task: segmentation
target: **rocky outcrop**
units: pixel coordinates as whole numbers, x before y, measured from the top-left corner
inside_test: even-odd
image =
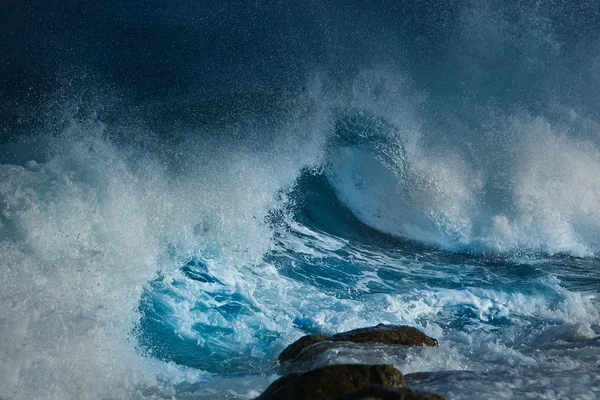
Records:
[[[333,400],[342,398],[361,389],[370,387],[374,385],[381,385],[399,388],[405,388],[405,381],[402,373],[390,365],[376,365],[343,364],[327,366],[302,373],[297,373],[286,375],[272,383],[257,400],[301,400],[305,399],[318,400]]]
[[[406,388],[400,388],[381,385],[372,385],[340,398],[344,400],[445,400],[444,397],[436,394],[430,393],[417,392]]]
[[[309,335],[301,338],[282,351],[278,358],[279,362],[285,362],[296,358],[307,349],[317,343],[328,342],[374,343],[390,345],[415,346],[437,346],[437,340],[430,337],[414,327],[379,324],[373,327],[363,328],[353,330],[336,334],[330,337],[326,337],[323,335]],[[316,354],[336,345],[327,346],[324,343],[313,349]],[[307,359],[304,353],[302,359]]]
[[[445,400],[442,396],[436,394],[415,392],[407,388],[405,379],[401,372],[391,365],[347,364],[335,364],[336,359],[344,357],[343,352],[355,351],[369,356],[361,358],[376,360],[395,351],[405,352],[405,346],[437,346],[437,340],[412,327],[380,324],[376,326],[339,333],[329,337],[322,335],[307,335],[294,342],[280,353],[278,360],[282,365],[281,372],[291,372],[274,381],[256,400],[299,400],[303,399],[320,400]],[[324,356],[331,365],[317,367]]]

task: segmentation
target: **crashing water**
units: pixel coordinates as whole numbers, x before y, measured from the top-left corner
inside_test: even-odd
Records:
[[[2,38],[12,38],[2,68],[3,135],[0,144],[0,399],[99,399],[251,399],[283,372],[274,363],[279,351],[308,332],[328,334],[380,323],[412,325],[439,340],[439,348],[348,350],[320,355],[313,366],[331,363],[392,363],[406,375],[410,388],[439,393],[451,399],[487,398],[600,399],[600,163],[599,66],[600,12],[595,4],[575,6],[566,2],[519,2],[509,6],[493,2],[423,3],[419,5],[369,2],[195,5],[149,3],[143,6],[107,4],[99,8],[80,2],[81,10],[42,1],[23,11],[18,4],[7,7]],[[86,46],[67,37],[76,31],[88,40]],[[24,19],[30,20],[19,37],[11,37]],[[39,71],[39,57],[48,60],[48,70]]]

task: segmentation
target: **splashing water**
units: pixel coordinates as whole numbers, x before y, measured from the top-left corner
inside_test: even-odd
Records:
[[[557,2],[520,2],[510,5],[466,1],[453,4],[315,4],[188,5],[186,16],[174,5],[149,5],[133,11],[129,5],[90,8],[90,28],[81,29],[79,11],[56,6],[48,17],[59,30],[33,21],[13,46],[25,49],[28,42],[39,54],[8,49],[5,70],[13,80],[3,92],[3,133],[0,151],[0,398],[97,399],[251,399],[282,372],[272,364],[283,347],[306,333],[331,333],[381,323],[414,325],[440,341],[437,348],[357,350],[321,354],[313,366],[335,363],[390,363],[398,366],[414,389],[439,392],[451,399],[468,399],[474,391],[486,398],[590,399],[600,397],[600,263],[600,129],[598,112],[597,7]],[[64,55],[41,44],[39,35],[62,50],[67,32],[93,41]],[[53,79],[33,68],[42,55],[55,68]],[[72,64],[94,73],[65,83]],[[11,5],[7,26],[19,25],[18,5]],[[22,15],[41,13],[41,2]],[[124,40],[124,49],[115,48],[113,41]],[[31,85],[25,92],[20,76]]]

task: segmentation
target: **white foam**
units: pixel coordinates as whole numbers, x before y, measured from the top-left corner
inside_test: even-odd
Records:
[[[452,131],[453,141],[437,139],[446,134],[444,126],[426,131],[418,121],[435,120],[435,116],[418,113],[414,105],[398,110],[414,97],[411,87],[394,87],[389,81],[404,82],[403,77],[384,74],[387,87],[376,86],[382,78],[378,72],[362,76],[357,85],[363,87],[362,80],[371,81],[378,91],[353,92],[353,99],[344,103],[352,105],[354,113],[369,113],[365,118],[382,118],[398,129],[386,131],[387,136],[372,139],[386,141],[367,150],[359,147],[341,147],[330,153],[327,176],[340,198],[361,221],[381,231],[459,251],[524,252],[565,253],[586,257],[595,256],[600,250],[600,180],[600,148],[598,123],[570,113],[547,110],[552,117],[519,113],[492,116],[477,130],[470,130],[463,126],[461,134]]]
[[[34,160],[28,160],[24,165],[25,168],[33,172],[36,172],[40,170],[41,168],[41,166]]]
[[[44,398],[55,399],[141,398],[157,393],[168,396],[177,382],[189,379],[190,372],[140,355],[132,332],[139,318],[137,309],[144,286],[160,269],[169,274],[181,265],[177,263],[199,253],[214,255],[232,268],[255,263],[272,245],[272,232],[265,220],[266,214],[280,204],[279,191],[291,187],[302,168],[318,162],[323,139],[318,114],[306,119],[289,119],[272,143],[249,152],[243,151],[245,145],[211,140],[202,143],[200,132],[173,132],[177,139],[154,148],[152,134],[142,129],[130,129],[125,136],[114,135],[98,119],[76,120],[68,109],[58,134],[48,135],[37,151],[48,155],[41,169],[33,160],[24,164],[28,169],[8,164],[0,165],[0,278],[2,282],[0,324],[0,397],[18,399]],[[239,286],[239,292],[258,307],[251,287]],[[190,307],[183,304],[177,315],[184,315]],[[179,328],[182,334],[192,334],[182,323]]]

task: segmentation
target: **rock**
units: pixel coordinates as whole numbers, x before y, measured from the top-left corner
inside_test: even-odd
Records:
[[[341,342],[323,341],[325,342],[316,343],[306,348],[302,351],[293,359],[283,363],[280,366],[280,373],[303,372],[328,365],[337,364],[350,364],[354,363],[367,364],[390,364],[395,365],[402,364],[406,359],[412,347],[390,345],[375,343],[363,343]]]
[[[390,365],[375,365],[341,364],[323,367],[303,373],[296,373],[287,375],[273,382],[257,400],[301,400],[305,399],[318,400],[335,400],[364,388],[374,385],[382,385],[400,388],[405,388],[405,381],[402,373]]]
[[[414,327],[378,324],[377,326],[357,329],[351,331],[339,333],[331,337],[327,337],[323,335],[309,335],[301,338],[282,351],[278,358],[279,362],[283,362],[294,359],[304,350],[317,343],[328,342],[376,343],[390,345],[417,346],[437,346],[437,340],[430,337]],[[313,353],[318,355],[329,347],[320,345],[319,351]],[[308,352],[301,357],[306,361]]]
[[[328,339],[323,335],[308,335],[303,337],[302,337],[295,342],[290,345],[282,351],[278,357],[278,362],[283,362],[288,360],[293,359],[304,349],[316,343],[322,342]]]
[[[364,388],[343,397],[343,400],[445,400],[445,397],[436,394],[430,393],[417,392],[406,388],[400,388],[381,385],[372,385],[372,386]]]
[[[352,330],[347,332],[339,333],[331,337],[331,341],[345,341],[357,343],[373,342],[378,343],[394,345],[413,346],[429,346],[433,347],[437,346],[437,340],[430,337],[414,327],[389,325],[380,324],[374,327],[363,328]]]
[[[336,355],[345,350],[353,348],[359,350],[361,345],[347,342],[334,342],[325,340],[327,341],[315,343],[305,348],[293,358],[293,364],[300,365],[304,363],[312,363],[317,360],[319,356],[329,351],[334,351]]]

